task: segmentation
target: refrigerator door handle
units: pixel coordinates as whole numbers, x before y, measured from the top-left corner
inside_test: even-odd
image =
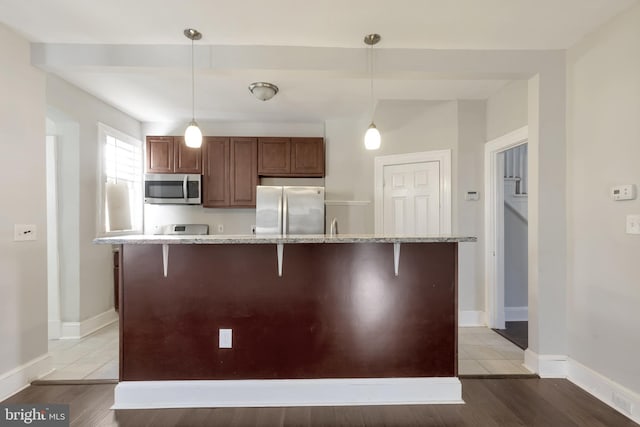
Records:
[[[284,194],[282,194],[282,189],[280,192],[280,199],[278,205],[278,230],[280,230],[280,234],[284,235],[284,227],[283,227],[286,222],[284,222],[283,217],[287,215],[287,208],[283,207],[284,201]],[[283,213],[283,209],[284,211],[284,216]]]
[[[288,208],[288,198],[286,194],[287,193],[283,191],[282,200],[282,205],[281,203],[282,209],[282,215],[280,216],[282,223],[282,235],[285,236],[288,234],[287,226]]]

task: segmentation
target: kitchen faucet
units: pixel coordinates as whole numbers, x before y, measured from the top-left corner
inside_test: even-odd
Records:
[[[330,236],[334,236],[338,234],[338,225],[337,218],[334,217],[331,222],[330,229]]]

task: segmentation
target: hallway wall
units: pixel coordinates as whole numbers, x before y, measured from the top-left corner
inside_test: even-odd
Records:
[[[2,208],[0,214],[0,314],[0,400],[18,387],[48,370],[48,365],[43,358],[47,352],[47,312],[46,289],[47,281],[46,236],[45,125],[45,74],[30,65],[30,47],[27,41],[0,23],[0,144],[3,154],[0,158],[0,180],[2,184]],[[34,224],[37,228],[35,241],[14,241],[14,224]],[[11,370],[17,370],[7,377]]]
[[[568,96],[568,156],[567,166],[568,188],[567,195],[569,223],[568,228],[568,304],[569,356],[587,367],[637,393],[636,398],[640,403],[640,365],[637,361],[640,350],[638,331],[640,324],[640,271],[637,264],[640,251],[640,236],[625,234],[626,214],[640,214],[640,199],[615,203],[609,196],[611,186],[630,183],[640,187],[640,51],[640,3],[570,49],[567,54]]]

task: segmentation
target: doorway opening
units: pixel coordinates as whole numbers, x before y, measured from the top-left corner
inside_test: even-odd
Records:
[[[528,348],[528,299],[528,241],[528,155],[527,150],[528,128],[524,127],[515,131],[489,142],[485,146],[485,186],[486,202],[485,206],[486,300],[488,326],[523,349]]]

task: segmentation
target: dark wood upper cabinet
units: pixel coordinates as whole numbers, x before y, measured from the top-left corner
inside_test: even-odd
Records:
[[[146,139],[146,168],[148,173],[181,173],[202,174],[202,167],[201,148],[188,148],[184,142],[184,138],[179,136],[148,136]]]
[[[323,138],[291,138],[291,171],[292,175],[301,176],[315,176],[320,177],[324,176],[325,169],[324,154],[324,143]]]
[[[195,149],[186,146],[182,136],[147,136],[146,141],[146,164],[148,173],[177,173],[202,174],[202,203],[204,207],[216,208],[231,207],[256,207],[256,187],[259,182],[259,176],[286,177],[324,177],[324,138],[294,138],[220,137],[203,137],[203,147]]]
[[[202,151],[201,148],[192,148],[185,145],[184,137],[174,137],[174,173],[197,174],[202,174],[202,160],[201,155]]]
[[[173,173],[174,155],[173,137],[167,136],[148,136],[146,140],[146,168],[148,173]]]
[[[230,142],[229,138],[217,137],[205,137],[203,145],[203,180],[202,184],[203,195],[202,202],[204,207],[228,207],[230,200],[229,184],[230,176],[229,170],[230,160]]]
[[[230,145],[230,206],[239,207],[256,207],[256,187],[258,184],[257,161],[257,151],[258,149],[257,138],[231,138]]]
[[[257,138],[206,137],[204,142],[203,181],[203,206],[214,208],[239,207],[256,207],[256,188],[258,184],[257,161]]]
[[[291,145],[290,138],[259,138],[258,147],[258,175],[268,175],[289,174],[291,170]]]
[[[323,138],[258,138],[258,174],[262,176],[288,177],[323,177],[325,172],[324,151],[324,142]]]

